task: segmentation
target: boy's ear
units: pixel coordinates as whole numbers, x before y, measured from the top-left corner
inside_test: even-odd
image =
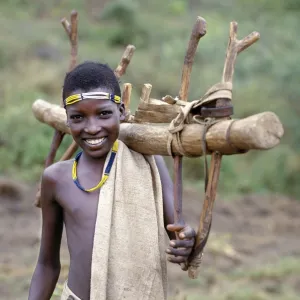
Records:
[[[120,117],[120,121],[124,121],[125,120],[125,116],[126,116],[124,103],[121,103],[119,106]]]

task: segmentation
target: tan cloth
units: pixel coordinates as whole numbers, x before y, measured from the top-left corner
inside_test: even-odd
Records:
[[[131,150],[119,140],[119,149],[108,180],[100,191],[95,231],[92,261],[91,288],[91,295],[90,300],[116,300],[123,299],[136,300],[140,299],[147,300],[162,300],[167,298],[167,278],[163,213],[162,191],[160,177],[153,156],[145,156]]]
[[[63,290],[61,297],[61,300],[82,300],[76,296],[69,288],[67,284],[67,282],[65,282]]]

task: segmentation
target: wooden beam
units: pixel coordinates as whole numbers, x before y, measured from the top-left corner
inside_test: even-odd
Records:
[[[263,112],[243,119],[235,120],[233,124],[231,120],[223,120],[209,128],[206,135],[206,142],[209,155],[213,151],[218,151],[223,154],[228,155],[241,153],[238,150],[246,151],[254,149],[261,150],[271,149],[279,144],[280,140],[284,133],[283,127],[277,115],[272,112]],[[168,125],[123,123],[121,126],[119,138],[131,149],[138,152],[149,155],[159,155],[168,156],[167,145],[169,134]],[[32,108],[34,116],[41,122],[49,125],[63,132],[70,134],[69,128],[66,123],[67,120],[65,110],[59,106],[40,99],[34,102]],[[181,135],[182,145],[189,156],[197,157],[202,155],[202,144],[201,142],[204,126],[200,124],[189,124],[184,127]],[[181,154],[179,148],[176,143],[172,145],[173,154],[177,155]]]

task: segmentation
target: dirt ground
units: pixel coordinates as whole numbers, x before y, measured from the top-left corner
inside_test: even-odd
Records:
[[[195,280],[189,279],[186,272],[181,271],[178,266],[168,265],[170,299],[218,299],[235,300],[300,299],[300,202],[281,196],[260,196],[250,195],[230,201],[225,201],[219,195],[214,210],[212,232],[208,241],[200,270],[199,278]],[[35,187],[26,187],[3,179],[0,183],[0,238],[1,242],[0,271],[0,300],[22,300],[27,299],[30,281],[38,253],[40,228],[41,222],[39,209],[32,206],[36,190]],[[198,219],[202,204],[201,197],[192,189],[185,189],[184,194],[184,212],[185,218],[192,226],[197,226]],[[66,277],[68,266],[68,256],[64,237],[62,252],[62,263],[63,267],[60,279],[61,284]],[[60,286],[58,286],[52,299],[59,299]]]

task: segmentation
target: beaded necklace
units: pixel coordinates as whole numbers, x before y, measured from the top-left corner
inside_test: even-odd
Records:
[[[117,152],[118,150],[118,143],[117,139],[114,143],[112,148],[110,157],[103,176],[102,177],[100,181],[95,187],[88,189],[84,189],[79,182],[77,175],[77,167],[79,159],[82,154],[82,152],[78,153],[75,158],[72,169],[72,177],[73,181],[79,189],[80,189],[85,192],[92,192],[102,187],[107,180]]]

